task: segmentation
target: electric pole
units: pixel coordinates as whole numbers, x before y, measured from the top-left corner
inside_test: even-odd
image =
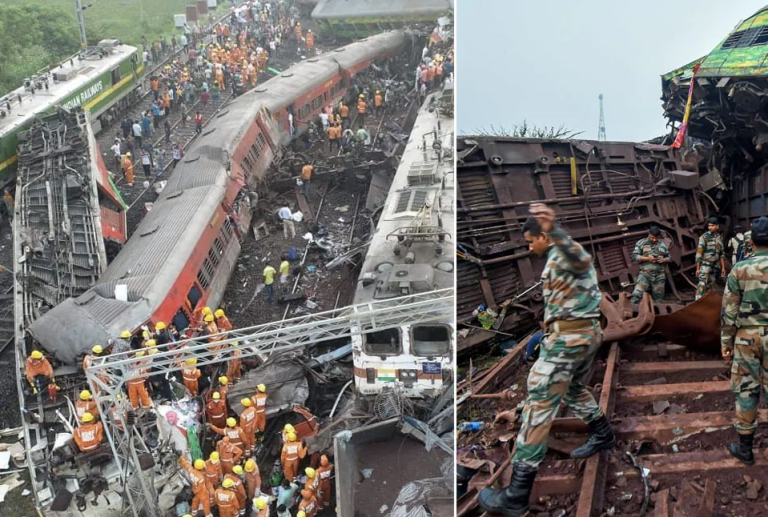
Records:
[[[606,133],[604,117],[603,104],[603,96],[602,92],[599,96],[599,101],[600,109],[599,118],[598,141],[607,141]]]
[[[82,5],[82,0],[75,0],[76,8],[76,17],[78,24],[80,36],[81,49],[85,49],[87,46],[87,41],[85,29],[84,10],[85,9]]]

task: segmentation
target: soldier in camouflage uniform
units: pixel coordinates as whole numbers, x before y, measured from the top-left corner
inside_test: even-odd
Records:
[[[742,246],[742,252],[739,261],[749,258],[754,254],[754,248],[752,244],[751,237],[752,231],[750,230],[744,234]]]
[[[555,221],[554,211],[542,204],[532,204],[530,211],[533,216],[526,221],[523,227],[523,236],[529,244],[531,251],[540,256],[547,255],[547,261],[542,276],[545,310],[544,321],[547,331],[541,345],[539,359],[534,363],[528,378],[528,396],[522,414],[522,426],[517,437],[517,448],[512,460],[513,472],[510,485],[503,489],[483,489],[477,501],[484,511],[515,517],[523,516],[528,510],[530,493],[540,463],[545,459],[550,428],[563,400],[569,405],[574,414],[587,423],[593,434],[585,444],[572,452],[572,458],[586,458],[604,449],[612,448],[615,444],[615,438],[608,420],[586,387],[595,355],[601,345],[603,336],[599,321],[601,296],[592,259],[582,246],[571,239]]]
[[[667,243],[660,239],[660,231],[658,227],[652,226],[647,237],[636,244],[632,256],[632,261],[640,263],[637,281],[631,299],[632,303],[638,304],[644,292],[652,291],[653,300],[657,302],[663,299],[665,287],[665,264],[671,260]]]
[[[696,274],[698,281],[695,298],[697,300],[707,293],[715,281],[716,271],[719,264],[721,276],[725,277],[724,245],[722,236],[718,233],[719,225],[718,221],[716,217],[711,217],[708,222],[708,231],[701,236],[699,240],[696,256]]]
[[[753,446],[754,434],[757,427],[757,413],[761,387],[764,397],[768,398],[768,376],[763,365],[768,364],[768,297],[764,286],[768,283],[768,218],[762,217],[753,222],[751,237],[752,245],[756,250],[753,256],[740,262],[734,266],[727,279],[721,314],[721,350],[724,360],[733,357],[730,385],[735,396],[736,414],[735,427],[740,441],[729,445],[729,452],[748,466],[754,464]]]

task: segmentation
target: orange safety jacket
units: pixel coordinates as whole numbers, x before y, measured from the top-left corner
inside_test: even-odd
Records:
[[[82,425],[75,428],[73,437],[80,451],[85,452],[97,449],[98,448],[103,439],[104,430],[101,422]]]

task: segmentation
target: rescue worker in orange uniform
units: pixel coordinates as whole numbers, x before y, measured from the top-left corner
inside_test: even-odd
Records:
[[[226,419],[227,426],[226,428],[222,428],[212,425],[210,427],[213,431],[220,435],[228,437],[231,443],[242,451],[248,454],[249,450],[246,446],[249,442],[242,428],[238,424],[237,420],[231,417]]]
[[[322,505],[323,508],[329,508],[331,497],[331,480],[333,473],[334,466],[329,461],[327,455],[322,455],[320,461],[320,467],[316,469],[319,480],[319,499],[318,504]]]
[[[223,339],[223,336],[216,336],[214,335],[219,334],[219,330],[215,323],[213,314],[205,314],[204,319],[205,325],[202,330],[202,335],[208,336],[208,342],[214,344],[215,346],[208,348],[214,350],[218,350],[222,348],[220,345],[215,345],[218,342]]]
[[[303,38],[302,29],[300,22],[297,22],[296,26],[294,28],[294,33],[298,44],[300,45],[301,43]]]
[[[128,151],[125,155],[123,163],[123,174],[126,182],[129,187],[133,187],[134,175],[134,168],[131,159],[132,154]]]
[[[146,354],[142,349],[135,353],[135,357],[138,359],[136,368],[132,374],[133,376],[126,381],[130,403],[133,409],[139,408],[139,406],[147,408],[152,407],[151,401],[147,391],[145,382],[147,377],[146,367],[145,369],[146,362],[140,359]]]
[[[261,481],[260,470],[257,464],[253,459],[248,459],[245,464],[245,478],[248,500],[252,499],[257,495],[261,493]]]
[[[211,486],[216,487],[218,486],[223,476],[223,472],[219,454],[217,451],[212,451],[208,460],[205,461],[205,475]]]
[[[237,517],[238,511],[238,503],[237,496],[234,490],[234,482],[230,479],[224,479],[222,482],[221,488],[216,489],[214,499],[219,511],[219,517]]]
[[[90,391],[84,389],[80,394],[79,399],[75,405],[76,415],[78,420],[82,421],[83,416],[87,413],[91,414],[96,418],[98,418],[98,407],[96,403],[92,398]]]
[[[86,355],[84,359],[82,364],[83,372],[85,373],[92,363],[95,358],[101,356],[103,352],[103,347],[100,345],[95,345],[92,349],[92,354]]]
[[[357,107],[357,116],[359,127],[364,127],[367,108],[367,105],[365,101],[365,96],[361,93],[358,98]]]
[[[267,501],[268,500],[262,497],[258,497],[260,498],[255,499],[254,504],[258,512],[256,517],[269,517],[269,506]]]
[[[35,395],[38,393],[37,384],[44,388],[50,383],[55,384],[55,380],[53,376],[53,369],[49,361],[43,356],[42,352],[35,349],[26,360],[25,371],[26,379],[32,388]]]
[[[208,422],[219,427],[224,427],[226,424],[226,419],[228,413],[226,403],[221,398],[220,392],[216,391],[213,394],[211,399],[206,403],[206,418]]]
[[[237,380],[241,378],[241,361],[240,357],[241,353],[238,347],[238,342],[236,341],[229,344],[232,359],[228,361],[227,373],[227,377],[234,380]]]
[[[194,468],[184,456],[179,456],[179,462],[184,469],[188,474],[192,485],[193,499],[191,505],[192,512],[196,514],[201,505],[206,517],[211,517],[211,493],[213,493],[213,486],[209,483],[205,473],[205,463],[201,458],[194,461]]]
[[[341,118],[342,124],[342,128],[345,129],[349,127],[349,107],[342,102],[340,102],[339,109],[339,115]]]
[[[237,463],[239,463],[244,451],[241,448],[237,447],[230,442],[229,438],[225,436],[217,444],[216,448],[219,455],[223,473],[228,473],[232,472],[233,466]]]
[[[305,472],[307,478],[305,482],[304,489],[312,492],[315,497],[319,496],[318,495],[319,487],[319,476],[317,476],[316,470],[310,467],[306,467]]]
[[[283,430],[281,433],[282,443],[288,442],[287,437],[289,433],[295,433],[295,428],[290,423],[286,423]]]
[[[73,438],[80,451],[85,452],[91,451],[97,449],[102,442],[104,432],[102,422],[94,422],[95,418],[93,414],[89,413],[85,413],[82,418],[82,424],[74,429]]]
[[[229,387],[229,380],[227,376],[221,376],[217,379],[220,385],[218,389],[222,399],[227,404],[227,395]]]
[[[198,380],[201,376],[200,370],[195,366],[197,362],[197,358],[188,358],[185,362],[187,366],[182,371],[183,381],[184,385],[191,395],[193,397],[197,396],[198,392]]]
[[[240,476],[243,474],[243,468],[239,465],[234,465],[232,473],[224,474],[224,480],[229,479],[233,480],[233,489],[237,497],[238,509],[238,514],[243,516],[245,512],[246,492],[244,484]]]
[[[314,46],[314,35],[311,30],[308,30],[306,36],[305,42],[307,51],[312,51]]]
[[[252,398],[256,411],[256,416],[255,431],[259,433],[260,435],[263,434],[266,426],[266,405],[267,399],[266,386],[260,383],[257,387],[257,392]]]
[[[255,451],[256,413],[256,409],[253,405],[252,399],[246,397],[240,401],[244,408],[240,415],[240,426],[243,430],[247,440],[245,445],[245,449],[248,454],[253,454]]]
[[[307,451],[303,443],[297,439],[296,433],[289,433],[286,442],[283,446],[281,453],[281,461],[285,478],[292,482],[295,478],[298,470],[299,461],[306,456]]]
[[[217,309],[214,313],[215,318],[215,322],[217,326],[221,332],[228,332],[233,330],[233,326],[230,321],[227,317],[222,309]]]
[[[314,517],[318,510],[317,500],[314,496],[311,491],[307,490],[302,490],[301,495],[302,499],[299,504],[299,510],[305,513],[306,517]]]
[[[383,109],[383,97],[380,91],[376,91],[374,98],[374,104],[373,108],[374,116],[380,116],[383,112],[382,107]]]

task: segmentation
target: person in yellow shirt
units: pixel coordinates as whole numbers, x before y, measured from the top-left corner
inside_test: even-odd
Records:
[[[267,294],[268,302],[272,304],[274,297],[274,285],[275,276],[277,272],[274,267],[269,264],[268,263],[263,272],[265,283],[265,289]]]
[[[290,268],[290,264],[288,260],[286,254],[281,254],[281,262],[279,266],[280,284],[284,284],[288,282]]]

